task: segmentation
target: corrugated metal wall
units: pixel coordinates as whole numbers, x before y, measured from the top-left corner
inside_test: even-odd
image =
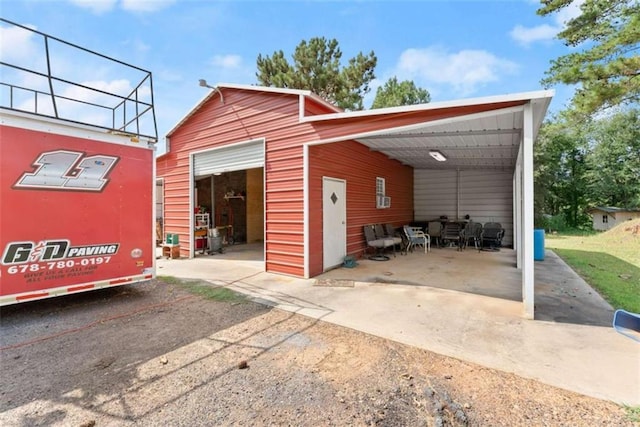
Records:
[[[300,98],[296,95],[223,88],[224,103],[216,96],[211,97],[180,125],[169,138],[170,151],[157,160],[157,176],[165,178],[165,201],[164,210],[165,232],[180,234],[181,256],[189,256],[192,242],[189,241],[191,212],[189,203],[192,175],[189,169],[190,153],[216,147],[221,147],[262,138],[266,139],[264,168],[265,180],[265,266],[267,271],[304,277],[304,200],[303,153],[302,144],[362,132],[458,115],[507,107],[518,102],[447,109],[315,122],[299,122]],[[349,228],[348,233],[348,253],[356,253],[364,247],[361,225],[372,222],[391,222],[398,226],[412,219],[412,202],[413,182],[411,169],[388,159],[380,153],[372,153],[365,147],[354,142],[345,144],[335,144],[314,148],[319,164],[315,166],[310,199],[312,237],[310,253],[313,259],[312,275],[321,272],[322,254],[318,244],[322,245],[321,230],[321,179],[316,178],[322,174],[347,180]],[[379,210],[375,209],[375,176],[387,177],[387,192],[392,198],[391,209]],[[331,112],[326,106],[306,98],[305,109],[306,114],[317,114]]]
[[[390,159],[381,153],[371,151],[365,146],[354,141],[312,146],[309,149],[309,228],[310,262],[309,275],[314,276],[323,272],[322,176],[327,176],[346,180],[347,200],[347,254],[360,256],[366,247],[363,231],[363,225],[373,223],[391,223],[395,226],[407,224],[413,220],[413,175],[412,168]],[[376,177],[386,178],[386,195],[391,197],[391,209],[376,209]]]
[[[189,241],[189,221],[192,214],[189,209],[189,185],[190,181],[189,154],[196,151],[239,143],[266,137],[268,146],[265,150],[265,229],[266,270],[300,276],[304,275],[303,248],[303,214],[302,143],[312,126],[298,123],[299,101],[297,96],[237,90],[225,90],[224,105],[214,96],[181,125],[170,138],[170,152],[159,158],[157,162],[157,176],[165,178],[165,231],[180,234],[181,256],[188,256],[191,245]]]
[[[445,214],[449,219],[462,218],[468,214],[473,221],[484,223],[489,222],[500,222],[505,229],[504,245],[513,245],[513,178],[511,173],[491,170],[472,170],[460,171],[458,180],[458,172],[454,170],[429,170],[421,169],[414,171],[414,194],[415,216],[416,220],[425,220],[436,219]]]

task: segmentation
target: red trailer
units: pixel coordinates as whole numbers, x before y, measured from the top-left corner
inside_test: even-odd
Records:
[[[3,62],[1,66],[0,141],[0,305],[4,305],[152,279],[155,275],[155,245],[154,204],[155,173],[154,146],[157,136],[152,93],[151,73],[11,22],[1,19],[1,26],[22,33],[27,40],[41,40],[47,66],[44,70],[21,63]],[[105,63],[113,70],[121,69],[124,76],[117,85],[109,85],[108,80],[96,81],[80,76],[79,69],[93,70]],[[52,53],[58,44],[57,51],[76,52],[72,57],[80,61],[72,76],[60,76],[56,71],[70,68],[58,65]],[[32,88],[24,82],[36,82]]]

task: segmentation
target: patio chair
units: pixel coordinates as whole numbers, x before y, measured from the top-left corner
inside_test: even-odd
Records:
[[[468,246],[472,242],[477,250],[481,250],[481,239],[482,235],[483,227],[481,223],[473,222],[469,222],[465,228],[464,233],[464,247]]]
[[[482,250],[494,251],[498,251],[502,243],[502,239],[505,231],[502,227],[500,223],[494,222],[485,223],[481,237]]]
[[[364,226],[364,231],[367,247],[370,247],[374,249],[374,255],[368,258],[374,260],[387,260],[390,258],[384,254],[384,249],[391,247],[393,250],[393,254],[395,258],[395,244],[393,238],[385,238],[377,239],[375,232],[375,225],[370,224]]]
[[[408,225],[402,226],[408,241],[407,252],[418,246],[424,247],[424,252],[427,253],[430,249],[431,245],[431,240],[429,235],[424,233],[421,228],[417,227],[412,227]]]
[[[386,223],[384,226],[385,236],[391,236],[394,240],[394,244],[400,246],[401,256],[404,252],[406,255],[406,250],[407,244],[406,239],[403,238],[403,233],[400,231],[396,231],[392,224]]]
[[[462,229],[460,223],[456,222],[447,222],[444,226],[442,233],[442,239],[445,244],[455,244],[458,250],[462,250],[463,236]]]
[[[389,239],[393,240],[394,250],[395,255],[395,245],[399,245],[401,249],[402,243],[402,238],[395,235],[393,228],[390,224],[385,224],[385,227],[381,224],[374,224],[374,230],[376,239],[383,239],[387,240]]]
[[[435,243],[439,248],[441,244],[442,230],[442,223],[439,221],[432,221],[428,223],[428,233],[435,242]]]

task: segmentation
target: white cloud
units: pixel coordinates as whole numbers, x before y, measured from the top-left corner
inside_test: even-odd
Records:
[[[550,41],[560,32],[564,29],[566,25],[571,19],[575,18],[581,14],[580,6],[584,3],[584,0],[575,0],[565,7],[561,9],[553,15],[554,21],[554,25],[544,24],[531,27],[525,27],[521,25],[517,25],[510,31],[510,37],[520,44],[526,46],[534,42],[541,41]]]
[[[521,25],[516,25],[510,33],[510,36],[519,43],[526,45],[536,41],[549,41],[553,39],[558,32],[558,27],[553,26],[546,24],[528,28]]]
[[[497,57],[491,53],[484,50],[463,50],[456,52],[449,52],[440,47],[429,47],[422,49],[409,49],[403,52],[396,67],[395,75],[401,80],[410,79],[421,85],[431,88],[438,85],[445,86],[459,96],[467,96],[475,92],[481,87],[489,83],[499,81],[503,75],[511,74],[517,71],[518,65],[510,61]]]
[[[122,9],[133,12],[152,12],[163,9],[169,6],[175,2],[175,0],[122,0]]]
[[[220,67],[226,69],[234,69],[238,68],[242,66],[242,60],[241,56],[237,55],[229,54],[231,55],[215,55],[211,60],[211,64],[216,67]]]
[[[131,12],[154,12],[165,8],[174,3],[176,0],[68,0],[77,6],[88,10],[95,14],[102,14],[113,10],[118,4],[123,10]]]
[[[34,33],[17,26],[6,27],[0,26],[0,39],[2,42],[2,49],[0,49],[0,57],[2,61],[11,63],[20,62],[26,59],[33,58],[39,48],[34,39]],[[30,28],[36,29],[32,25]]]
[[[93,14],[101,14],[112,10],[117,2],[117,0],[68,0],[72,3],[79,7],[90,10]]]
[[[254,66],[247,65],[241,56],[236,54],[229,54],[225,55],[214,55],[207,63],[208,68],[203,73],[203,77],[213,84],[213,82],[222,83],[244,83],[255,79],[255,71]]]
[[[568,21],[577,17],[582,13],[580,8],[584,1],[585,0],[577,0],[570,3],[570,4],[556,13],[555,17],[555,21],[557,25],[563,28]]]
[[[122,96],[127,96],[132,90],[132,85],[128,80],[124,79],[116,79],[118,80],[106,81],[101,80],[97,81],[86,81],[79,83],[85,86],[109,93],[116,94]],[[77,86],[72,86],[65,90],[63,96],[73,99],[88,102],[92,102],[100,104],[105,102],[106,98],[112,98],[107,95]]]

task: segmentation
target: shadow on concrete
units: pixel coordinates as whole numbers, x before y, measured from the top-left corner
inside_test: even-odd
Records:
[[[405,255],[390,256],[388,261],[376,261],[364,258],[358,259],[355,268],[338,267],[314,277],[312,281],[349,281],[382,286],[393,284],[443,289],[522,303],[522,271],[516,268],[516,251],[507,247],[495,252],[479,251],[471,248],[461,251],[451,248],[434,248],[428,253],[418,250]],[[611,327],[614,310],[610,305],[551,250],[546,250],[545,260],[535,262],[535,319],[552,322]],[[219,281],[221,285],[226,286],[249,274],[249,270],[255,273],[264,271],[262,243],[244,245],[233,245],[223,254],[196,256],[196,265],[184,260],[170,260],[158,266],[158,274],[162,275],[167,270],[172,270],[177,277],[198,277],[213,282]],[[302,302],[287,301],[288,297],[284,295],[265,295],[267,300],[276,300],[287,305],[303,307],[307,310],[322,311],[322,307],[312,307],[308,301]],[[630,266],[632,277],[637,277],[637,267]],[[602,257],[594,265],[607,265]],[[254,293],[266,292],[256,288],[249,290]],[[249,285],[245,282],[236,284],[239,288]],[[601,257],[608,255],[592,254]]]
[[[547,268],[539,268],[536,262],[536,320],[545,320],[558,322],[611,327],[615,308],[621,307],[611,307],[598,292],[584,281],[597,276],[602,281],[609,283],[618,283],[620,287],[613,292],[625,294],[637,293],[640,286],[640,268],[609,254],[596,252],[564,249],[557,251],[569,258],[582,260],[578,271],[584,279],[566,265],[559,256],[547,257],[544,262]]]

